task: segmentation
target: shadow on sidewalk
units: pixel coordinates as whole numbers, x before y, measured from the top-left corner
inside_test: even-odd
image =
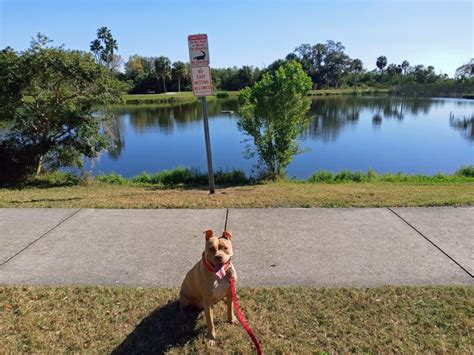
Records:
[[[137,326],[117,348],[112,351],[112,355],[123,354],[161,354],[167,351],[171,347],[184,345],[188,341],[197,336],[199,330],[195,329],[199,313],[198,311],[186,312],[186,315],[182,315],[179,308],[179,301],[171,301],[167,304],[155,310],[140,322]]]

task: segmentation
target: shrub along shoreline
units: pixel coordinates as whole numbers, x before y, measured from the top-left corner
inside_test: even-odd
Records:
[[[103,174],[93,177],[86,175],[78,175],[70,173],[54,172],[45,173],[28,181],[25,186],[69,186],[93,182],[98,182],[112,185],[141,186],[153,185],[165,188],[170,187],[205,187],[208,183],[208,175],[200,170],[181,167],[170,170],[165,170],[152,174],[144,172],[133,177],[128,178],[116,173]],[[319,170],[307,179],[294,179],[284,178],[280,180],[292,183],[319,183],[330,184],[353,183],[419,183],[426,184],[449,183],[474,183],[474,165],[461,167],[453,174],[444,174],[440,173],[433,175],[394,173],[379,174],[370,168],[367,172],[345,170],[335,173],[323,170]],[[262,178],[249,177],[241,170],[235,169],[228,171],[218,170],[214,172],[216,184],[222,186],[238,186],[259,184],[267,181]]]

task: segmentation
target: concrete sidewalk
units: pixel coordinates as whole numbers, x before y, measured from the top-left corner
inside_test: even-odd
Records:
[[[325,286],[428,285],[464,284],[474,286],[474,208],[446,208],[282,209],[129,210],[59,209],[0,209],[0,284],[29,285],[117,285],[171,287],[179,286],[186,272],[200,258],[204,243],[202,233],[205,228],[212,228],[219,233],[226,227],[233,231],[235,261],[240,285],[255,286],[296,285]]]

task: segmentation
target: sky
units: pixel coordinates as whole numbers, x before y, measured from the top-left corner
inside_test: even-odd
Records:
[[[456,68],[474,58],[474,1],[442,0],[377,0],[312,1],[296,0],[277,1],[263,0],[197,0],[191,1],[121,0],[0,0],[0,49],[9,46],[20,51],[28,47],[32,36],[40,32],[54,40],[53,44],[60,45],[64,44],[66,48],[88,50],[90,42],[96,37],[96,29],[102,26],[108,27],[118,42],[119,53],[125,61],[130,55],[157,56],[164,55],[173,60],[188,61],[187,35],[204,32],[208,35],[211,67],[221,67],[251,65],[260,67],[269,66],[275,59],[283,58],[302,43],[314,44],[332,40],[342,42],[348,55],[362,60],[366,69],[373,70],[377,56],[385,55],[390,63],[400,63],[406,59],[412,64],[433,65],[437,71],[453,76]]]

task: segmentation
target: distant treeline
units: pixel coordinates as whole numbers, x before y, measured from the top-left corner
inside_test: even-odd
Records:
[[[313,89],[389,89],[398,94],[426,96],[454,96],[474,94],[474,59],[471,59],[457,69],[453,79],[446,74],[437,73],[434,67],[420,64],[412,65],[406,59],[400,63],[389,63],[387,57],[382,55],[365,65],[360,59],[349,57],[342,43],[329,40],[324,43],[303,44],[295,48],[293,52],[263,68],[245,65],[241,67],[212,68],[213,85],[216,90],[229,91],[237,91],[252,85],[261,79],[265,72],[277,70],[284,63],[291,60],[298,61],[307,75],[312,79]],[[143,57],[137,54],[130,56],[125,63],[118,53],[119,44],[107,27],[102,27],[97,30],[97,36],[90,44],[90,52],[97,63],[105,67],[126,85],[127,91],[131,94],[142,94],[184,91],[191,91],[190,63],[178,61],[173,62],[166,56]],[[41,34],[37,36],[48,38]]]
[[[454,78],[436,72],[434,66],[412,65],[406,60],[401,63],[389,63],[384,55],[374,58],[374,69],[366,69],[359,58],[350,58],[341,42],[329,41],[313,45],[307,44],[300,45],[283,59],[279,59],[263,69],[252,66],[221,68],[212,68],[213,86],[218,90],[235,91],[251,85],[260,79],[265,72],[274,70],[287,61],[294,60],[299,62],[312,81],[314,89],[347,88],[393,88],[393,92],[400,94],[435,95],[457,95],[474,93],[474,59],[459,67]],[[120,79],[128,83],[130,93],[135,94],[142,93],[160,93],[170,91],[186,91],[191,90],[190,67],[188,63],[178,61],[173,63],[166,57],[145,57],[138,55],[132,55],[124,65],[124,72],[118,74]]]

